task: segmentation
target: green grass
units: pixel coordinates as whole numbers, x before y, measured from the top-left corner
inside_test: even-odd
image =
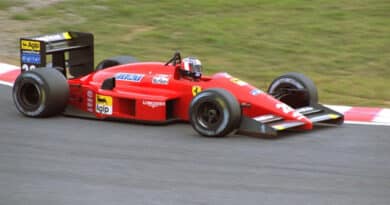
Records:
[[[193,55],[201,59],[206,73],[226,71],[260,87],[264,90],[274,77],[289,71],[299,71],[311,77],[318,86],[321,101],[330,104],[343,104],[368,106],[390,106],[390,0],[384,0],[261,0],[199,0],[195,1],[169,0],[156,1],[152,0],[127,1],[121,0],[105,0],[87,1],[70,0],[44,9],[32,10],[25,14],[32,21],[46,20],[50,22],[40,29],[41,32],[55,32],[69,30],[87,31],[95,33],[96,55],[97,61],[110,56],[129,54],[145,61],[164,61],[170,58],[175,50],[180,50],[184,56]]]
[[[13,6],[20,4],[20,2],[19,1],[11,0],[0,0],[0,10],[5,10]]]
[[[30,20],[31,18],[30,16],[23,14],[14,14],[11,18],[14,20],[24,21],[26,20]]]

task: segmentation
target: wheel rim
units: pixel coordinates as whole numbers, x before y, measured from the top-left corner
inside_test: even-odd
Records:
[[[26,82],[21,85],[18,98],[21,105],[23,107],[27,110],[33,110],[37,109],[40,105],[41,93],[39,87],[35,84],[30,82]]]
[[[198,110],[197,117],[198,115],[197,120],[201,126],[207,129],[212,129],[217,127],[221,124],[223,117],[223,111],[220,105],[214,102],[205,102],[200,105]]]

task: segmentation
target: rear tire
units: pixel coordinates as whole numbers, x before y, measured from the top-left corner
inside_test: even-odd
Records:
[[[59,114],[63,112],[67,104],[69,96],[69,86],[64,75],[57,70],[52,68],[37,68],[37,69],[21,73],[16,80],[13,87],[13,101],[18,111],[24,115],[30,117],[47,117]]]
[[[241,116],[241,109],[239,104],[236,98],[229,92],[223,89],[214,88],[216,89],[209,89],[202,92],[195,96],[190,105],[189,116],[190,114],[190,123],[197,132],[202,135],[208,137],[223,137],[229,134],[239,127]]]
[[[132,63],[138,62],[139,61],[135,58],[131,56],[117,56],[107,59],[104,60],[99,63],[96,68],[96,71],[105,69],[106,68],[118,65],[122,65]]]
[[[290,72],[279,77],[274,80],[270,85],[268,89],[268,93],[272,95],[279,100],[289,105],[294,108],[296,108],[318,104],[318,92],[316,87],[313,81],[304,75],[300,73]],[[293,92],[285,92],[288,90]]]

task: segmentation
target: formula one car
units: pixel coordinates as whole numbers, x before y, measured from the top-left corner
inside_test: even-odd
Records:
[[[188,121],[200,135],[212,137],[221,137],[232,133],[252,135],[262,135],[275,136],[281,130],[309,130],[318,124],[343,124],[343,115],[319,104],[316,87],[312,81],[300,73],[289,73],[276,78],[271,84],[267,92],[261,90],[224,72],[215,74],[211,76],[204,76],[201,71],[202,65],[198,59],[191,57],[182,59],[180,53],[176,52],[168,62],[138,62],[134,57],[126,56],[119,56],[103,60],[94,69],[93,35],[89,33],[73,32],[65,32],[20,39],[21,57],[21,73],[16,80],[13,89],[13,100],[18,111],[29,117],[46,117],[61,114],[86,118],[127,120],[145,123],[164,123],[178,121]]]

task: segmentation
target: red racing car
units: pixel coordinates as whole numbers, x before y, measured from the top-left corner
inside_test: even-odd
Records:
[[[20,39],[21,73],[16,80],[13,89],[13,100],[18,111],[29,117],[46,117],[61,114],[86,118],[127,120],[148,123],[164,123],[178,121],[188,121],[197,132],[204,136],[220,137],[233,133],[252,135],[269,135],[274,136],[280,131],[289,129],[302,130],[311,130],[315,124],[343,124],[343,115],[318,104],[317,90],[313,82],[302,74],[296,73],[289,73],[276,78],[271,84],[267,92],[261,90],[224,72],[208,76],[201,75],[202,66],[200,61],[194,57],[182,58],[178,52],[167,62],[138,62],[135,58],[128,56],[120,56],[103,60],[94,69],[94,62],[93,35],[89,33],[73,32],[65,32]]]

